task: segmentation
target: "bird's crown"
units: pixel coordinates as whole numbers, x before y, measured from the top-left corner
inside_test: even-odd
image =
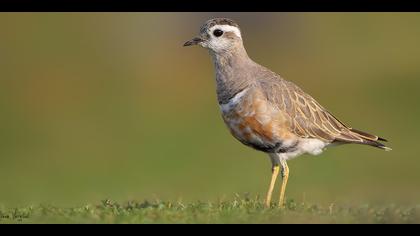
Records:
[[[206,21],[204,24],[200,29],[200,34],[205,34],[211,32],[212,32],[217,28],[223,31],[231,31],[235,33],[239,38],[241,38],[241,34],[240,29],[238,24],[232,20],[227,18],[216,18]]]
[[[201,27],[200,32],[205,32],[209,29],[217,25],[223,26],[224,25],[235,27],[239,29],[239,25],[237,23],[230,19],[226,18],[213,18],[215,19],[211,19],[205,22],[203,26]]]

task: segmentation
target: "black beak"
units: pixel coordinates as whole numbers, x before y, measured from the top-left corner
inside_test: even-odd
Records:
[[[203,39],[199,37],[197,37],[193,38],[193,39],[186,42],[185,42],[183,46],[189,46],[196,45],[204,41]]]

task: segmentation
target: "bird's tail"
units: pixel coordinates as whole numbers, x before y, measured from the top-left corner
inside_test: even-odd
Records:
[[[386,146],[380,142],[379,141],[387,142],[387,140],[378,136],[374,135],[358,130],[351,128],[349,128],[350,133],[363,140],[359,143],[376,147],[382,149],[386,151],[391,151],[392,149]]]

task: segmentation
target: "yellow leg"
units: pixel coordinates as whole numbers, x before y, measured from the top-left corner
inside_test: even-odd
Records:
[[[274,165],[272,171],[271,181],[270,184],[265,203],[266,207],[270,207],[270,206],[272,195],[274,188],[277,177],[279,173],[280,167],[278,165]]]
[[[285,192],[288,180],[289,174],[289,168],[285,160],[284,162],[283,160],[282,165],[282,184],[280,193],[279,206],[282,208],[284,208],[285,204]]]

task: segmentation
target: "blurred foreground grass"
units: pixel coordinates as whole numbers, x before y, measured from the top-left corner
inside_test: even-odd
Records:
[[[213,202],[193,202],[189,203],[180,201],[168,202],[159,200],[138,202],[132,201],[120,203],[109,200],[104,200],[98,204],[67,208],[43,205],[9,209],[0,209],[0,223],[147,223],[268,223],[420,223],[420,206],[375,205],[345,206],[332,204],[324,206],[289,200],[285,209],[279,209],[275,204],[270,208],[265,208],[262,199],[243,197],[237,197],[232,200],[220,200]]]

